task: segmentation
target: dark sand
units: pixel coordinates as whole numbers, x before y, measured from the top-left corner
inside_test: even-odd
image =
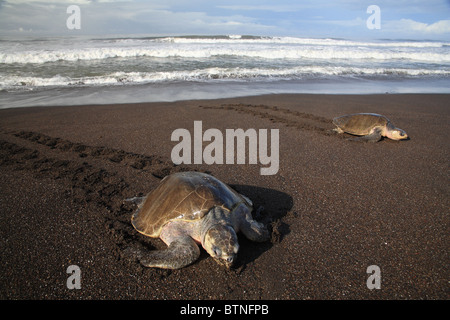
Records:
[[[1,250],[0,299],[449,299],[449,215],[450,95],[270,95],[232,99],[125,105],[0,109],[0,244]],[[152,191],[165,175],[186,169],[208,172],[234,187],[265,208],[260,219],[270,226],[272,241],[263,244],[253,243],[240,236],[241,248],[236,267],[227,272],[202,250],[200,259],[188,267],[175,271],[145,268],[123,255],[123,248],[138,242],[151,248],[164,248],[162,241],[141,236],[131,227],[130,218],[134,208],[122,200]],[[280,135],[280,170],[273,176],[260,176],[260,165],[173,165],[170,157],[172,148],[178,143],[169,139],[176,128],[187,128],[192,134],[194,120],[203,120],[203,130],[211,128],[221,129],[278,128]],[[399,142],[386,139],[376,144],[352,142],[330,132],[332,117],[355,112],[374,112],[384,114],[410,135],[411,140]],[[68,290],[66,268],[75,264],[81,268],[81,290]],[[366,284],[369,275],[366,271],[372,264],[381,268],[381,289],[368,290]]]

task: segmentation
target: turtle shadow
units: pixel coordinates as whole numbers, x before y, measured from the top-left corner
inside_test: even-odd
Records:
[[[289,195],[283,192],[273,189],[255,186],[245,185],[229,184],[233,189],[246,196],[253,202],[253,210],[252,215],[255,220],[266,225],[271,236],[269,241],[261,243],[249,241],[242,233],[238,233],[240,248],[237,260],[234,267],[238,269],[243,267],[256,259],[275,244],[283,241],[284,237],[290,233],[290,227],[281,219],[293,208],[293,198]]]
[[[399,140],[394,140],[383,136],[377,141],[373,141],[373,142],[362,139],[360,139],[364,137],[363,136],[348,134],[350,133],[341,133],[343,134],[336,133],[336,135],[340,138],[344,140],[352,142],[352,143],[367,144],[369,145],[373,143],[381,143],[379,142],[388,143],[403,143],[407,141],[410,141],[412,139],[408,136],[407,138]]]

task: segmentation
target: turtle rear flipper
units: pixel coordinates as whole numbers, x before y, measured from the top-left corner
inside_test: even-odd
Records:
[[[376,128],[369,134],[361,137],[348,139],[351,141],[360,141],[373,142],[377,142],[381,140],[382,136],[381,131],[382,133],[382,129],[380,128]]]
[[[146,267],[154,267],[168,269],[178,269],[188,265],[197,260],[200,255],[200,250],[198,246],[192,238],[188,236],[183,236],[171,242],[167,249],[151,251],[143,255],[143,256],[140,260],[141,264]]]

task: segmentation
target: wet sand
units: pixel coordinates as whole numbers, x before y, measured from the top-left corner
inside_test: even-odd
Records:
[[[449,192],[450,120],[449,95],[387,95],[271,95],[230,99],[122,105],[22,108],[0,110],[0,213],[1,246],[0,299],[184,299],[219,300],[398,299],[448,299],[449,259]],[[240,235],[240,251],[235,268],[227,272],[202,250],[199,261],[179,270],[147,269],[123,253],[124,248],[137,244],[153,249],[165,247],[161,240],[145,238],[134,230],[129,221],[135,207],[123,199],[146,194],[155,188],[163,177],[171,173],[191,170],[208,172],[249,197],[255,205],[264,207],[259,220],[267,224],[272,238],[268,243],[252,243]],[[173,165],[170,152],[178,142],[170,141],[174,129],[185,128],[192,133],[195,120],[202,120],[203,131],[215,127],[225,135],[226,129],[279,129],[279,171],[274,175],[260,175],[261,164],[225,164]],[[334,134],[331,119],[344,113],[371,112],[384,114],[409,134],[410,140],[399,142],[385,139],[377,143],[360,143],[346,140],[350,136]],[[381,288],[370,290],[367,286],[367,267],[377,265],[381,273]],[[67,289],[68,270],[72,264],[81,269],[81,289]]]

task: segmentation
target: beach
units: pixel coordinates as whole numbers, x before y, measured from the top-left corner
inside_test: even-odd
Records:
[[[317,95],[313,94],[274,94],[222,99],[124,104],[14,108],[0,110],[0,189],[0,212],[1,248],[0,299],[150,299],[252,300],[367,299],[448,299],[448,265],[449,151],[450,95],[442,94]],[[221,267],[202,249],[199,260],[187,267],[177,270],[143,268],[137,260],[124,255],[124,248],[138,243],[150,249],[162,249],[165,245],[161,240],[144,237],[133,229],[130,220],[135,207],[124,199],[144,195],[156,188],[163,176],[180,171],[197,171],[209,173],[251,199],[255,208],[263,207],[259,220],[267,225],[271,234],[270,242],[254,243],[239,235],[240,249],[235,267],[228,271]],[[279,129],[279,168],[275,175],[261,175],[262,163],[226,164],[173,164],[171,152],[178,142],[170,140],[174,130],[182,128],[194,133],[194,121],[201,121],[203,130],[214,128],[225,134],[227,129]],[[408,141],[383,140],[377,143],[361,143],[348,140],[349,135],[333,133],[332,118],[357,111],[383,114],[409,134]],[[81,271],[81,289],[69,289],[67,268],[74,265]],[[380,289],[368,288],[369,266],[379,267]]]

